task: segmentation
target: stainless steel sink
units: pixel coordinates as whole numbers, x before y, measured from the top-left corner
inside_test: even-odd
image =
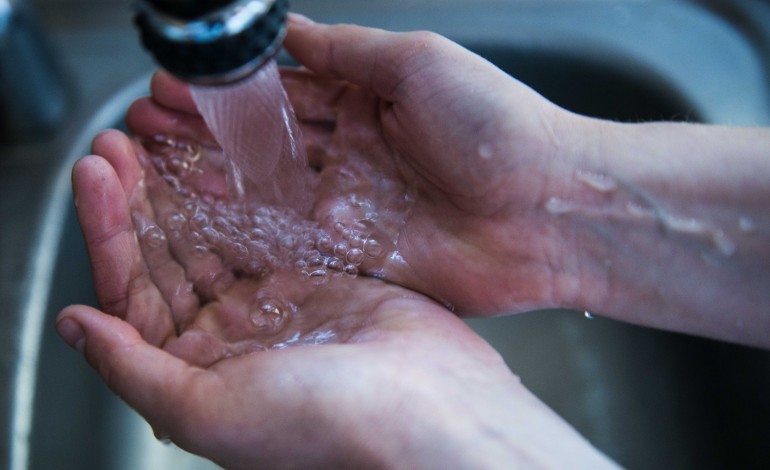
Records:
[[[129,102],[145,92],[151,64],[140,49],[130,26],[128,0],[116,2],[41,0],[39,10],[80,98],[68,124],[50,141],[1,148],[0,173],[0,221],[14,220],[15,231],[6,222],[2,226],[2,317],[0,379],[3,424],[0,467],[14,469],[124,469],[209,468],[213,465],[155,440],[149,427],[108,390],[83,360],[60,341],[53,330],[53,318],[61,307],[73,303],[95,303],[87,259],[71,202],[68,171],[76,158],[87,153],[90,139],[102,128],[119,126]],[[398,30],[430,29],[459,41],[563,106],[578,112],[620,120],[674,119],[745,125],[770,125],[770,100],[763,54],[753,41],[725,20],[692,3],[673,1],[495,1],[417,0],[369,1],[364,9],[359,1],[294,0],[293,8],[320,20],[353,22]],[[770,466],[770,352],[584,317],[582,312],[557,310],[468,322],[498,348],[524,383],[610,457],[631,468],[686,468]]]

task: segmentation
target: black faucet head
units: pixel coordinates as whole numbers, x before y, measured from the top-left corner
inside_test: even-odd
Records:
[[[160,65],[174,75],[188,83],[216,85],[233,82],[248,76],[276,54],[284,37],[288,0],[145,0],[138,3],[134,21],[139,29],[143,46],[152,54]]]

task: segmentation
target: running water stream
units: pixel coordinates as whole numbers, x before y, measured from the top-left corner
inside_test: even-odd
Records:
[[[253,74],[235,83],[218,86],[192,86],[191,91],[197,107],[207,125],[224,151],[228,163],[229,185],[239,197],[259,201],[265,204],[288,206],[303,214],[309,209],[310,200],[307,158],[295,115],[281,82],[277,64],[272,59]]]

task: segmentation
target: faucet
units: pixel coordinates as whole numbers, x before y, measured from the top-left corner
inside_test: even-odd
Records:
[[[5,143],[19,142],[46,135],[55,129],[65,116],[69,102],[69,98],[60,69],[56,63],[30,5],[23,0],[0,0],[0,142]]]
[[[221,85],[235,82],[253,73],[276,54],[283,40],[286,28],[285,21],[288,8],[288,0],[139,0],[134,20],[139,30],[143,45],[163,68],[184,81],[199,85]]]

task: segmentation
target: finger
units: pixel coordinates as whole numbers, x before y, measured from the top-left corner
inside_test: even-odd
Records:
[[[144,213],[134,212],[133,217],[134,224],[139,234],[139,244],[152,279],[169,309],[177,331],[183,331],[192,321],[199,307],[199,300],[193,287],[193,283],[189,281],[183,268],[173,257],[169,249],[168,230],[163,229]]]
[[[323,76],[349,81],[374,93],[387,101],[396,101],[399,84],[408,77],[435,61],[433,52],[453,47],[451,42],[435,34],[426,32],[408,33],[397,33],[351,25],[325,25],[310,22],[290,14],[288,33],[284,43],[286,48],[298,62],[315,72]]]
[[[113,314],[124,316],[127,310],[128,286],[145,275],[144,268],[135,240],[135,236],[125,195],[118,177],[111,166],[104,158],[97,156],[88,156],[77,162],[73,169],[72,180],[78,217],[90,257],[97,295],[102,308]]]
[[[88,156],[76,163],[72,175],[78,219],[82,229],[90,259],[98,302],[105,311],[130,321],[152,341],[158,345],[173,329],[169,318],[147,316],[147,309],[159,310],[164,308],[165,304],[150,278],[148,270],[142,259],[125,194],[118,176],[111,165],[104,158],[97,156]]]
[[[202,232],[208,225],[210,215],[204,205],[190,208],[183,202],[179,202],[178,194],[151,166],[145,169],[145,195],[132,201],[135,227],[144,227],[155,232],[146,232],[147,236],[138,238],[153,277],[171,306],[173,316],[178,327],[183,330],[195,313],[199,301],[204,302],[215,298],[235,281],[235,277],[219,255],[210,250]],[[208,183],[215,179],[213,173],[206,173]],[[189,289],[191,282],[194,290]]]
[[[125,135],[116,131],[98,136],[93,148],[103,153],[105,159],[115,168],[122,180],[134,181],[125,190],[130,196],[128,200],[130,215],[143,262],[149,272],[150,279],[160,293],[178,331],[182,330],[189,324],[199,305],[199,300],[183,268],[172,255],[169,245],[178,238],[183,237],[185,218],[171,202],[169,194],[161,192],[153,196],[153,187],[158,186],[166,187],[168,193],[168,185],[158,177],[151,166],[143,170],[138,160],[134,145]],[[144,184],[137,184],[140,179],[144,179]],[[149,312],[136,312],[146,316]],[[125,173],[131,176],[120,176]]]
[[[126,123],[128,128],[133,134],[144,137],[152,137],[160,134],[180,136],[207,145],[217,145],[216,141],[201,117],[165,107],[150,98],[140,98],[131,105],[126,116]]]
[[[82,352],[87,360],[98,372],[112,391],[118,395],[145,418],[153,427],[157,435],[168,437],[182,436],[189,430],[185,423],[192,419],[197,407],[195,390],[205,385],[207,374],[204,370],[192,367],[182,360],[146,342],[135,328],[126,322],[86,306],[72,306],[63,310],[57,318],[56,329],[66,342]]]
[[[92,151],[95,155],[99,155],[106,159],[112,167],[119,178],[125,194],[130,194],[142,178],[142,170],[136,157],[135,150],[131,141],[126,135],[119,131],[115,130],[106,130],[95,137],[92,144]]]
[[[160,104],[170,109],[179,111],[195,115],[199,114],[198,110],[188,85],[174,77],[164,70],[159,70],[153,76],[150,87],[152,98]]]

